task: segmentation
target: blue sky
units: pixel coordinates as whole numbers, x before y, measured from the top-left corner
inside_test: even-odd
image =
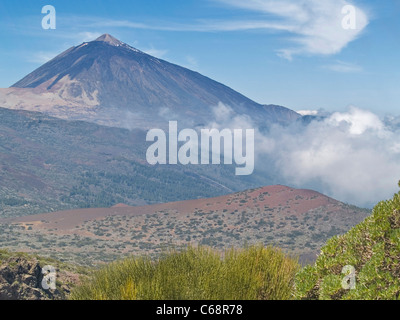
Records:
[[[184,0],[74,1],[55,1],[1,0],[0,5],[0,87],[8,87],[45,62],[70,47],[91,40],[104,33],[109,33],[132,46],[166,60],[190,68],[227,85],[260,103],[284,105],[294,110],[313,110],[321,108],[330,111],[344,111],[350,105],[370,110],[381,116],[388,114],[400,115],[400,0],[381,1],[309,0],[228,0]],[[57,13],[57,30],[43,30],[40,24],[44,16],[41,12],[43,5],[54,5]],[[344,16],[340,9],[349,3],[356,8],[357,26],[356,30],[344,30],[340,23]]]

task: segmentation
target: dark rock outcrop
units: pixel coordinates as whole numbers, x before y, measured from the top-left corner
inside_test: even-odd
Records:
[[[44,276],[42,273],[42,268],[37,259],[21,256],[12,256],[0,262],[0,300],[56,300],[65,299],[70,290],[69,285],[65,285],[58,283],[56,290],[46,290],[42,288],[42,281]]]

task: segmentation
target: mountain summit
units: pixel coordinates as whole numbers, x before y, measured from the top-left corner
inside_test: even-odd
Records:
[[[188,125],[206,125],[214,120],[212,110],[221,103],[231,108],[231,116],[238,115],[248,116],[260,125],[271,123],[286,123],[299,118],[298,114],[288,109],[277,106],[263,106],[249,99],[228,87],[193,71],[151,56],[124,43],[109,34],[105,34],[95,40],[73,47],[62,53],[13,85],[11,95],[18,96],[19,101],[18,105],[8,103],[7,107],[45,112],[56,117],[93,121],[108,125],[148,128],[161,123],[165,124],[169,120],[178,120]],[[0,103],[7,100],[0,92]]]
[[[96,39],[95,41],[103,42],[107,43],[111,45],[118,46],[123,45],[124,43],[115,38],[109,34],[103,34],[103,35]]]

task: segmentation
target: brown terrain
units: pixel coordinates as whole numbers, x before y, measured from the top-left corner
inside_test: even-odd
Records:
[[[242,247],[248,244],[261,243],[279,246],[289,253],[300,257],[301,261],[306,262],[314,261],[320,249],[327,239],[335,235],[342,234],[367,217],[368,211],[344,204],[311,190],[299,190],[283,186],[270,186],[210,199],[202,199],[138,207],[132,207],[121,204],[111,208],[65,211],[17,218],[0,224],[4,232],[0,239],[8,248],[23,251],[31,251],[72,262],[95,264],[99,262],[107,262],[127,255],[158,254],[169,247],[190,244],[208,245],[222,250],[232,247]]]

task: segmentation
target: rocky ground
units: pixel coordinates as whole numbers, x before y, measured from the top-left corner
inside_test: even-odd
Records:
[[[2,249],[0,252],[0,300],[60,300],[67,299],[69,294],[74,286],[79,283],[82,271],[53,260],[46,260],[20,253],[11,253]],[[56,274],[56,290],[51,289],[47,290],[43,289],[42,280],[47,275],[41,274],[44,266],[51,265],[55,268]]]

